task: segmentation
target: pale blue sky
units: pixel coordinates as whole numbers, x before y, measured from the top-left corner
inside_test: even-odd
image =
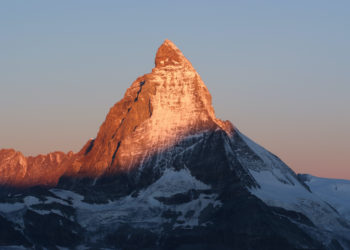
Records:
[[[78,150],[91,137],[95,136],[110,107],[122,97],[126,89],[139,76],[152,70],[156,50],[165,38],[172,40],[183,52],[200,74],[212,94],[214,107],[218,116],[232,121],[241,131],[279,156],[298,172],[309,172],[316,175],[346,178],[350,179],[350,159],[348,155],[350,147],[350,61],[350,1],[123,1],[51,1],[1,0],[0,8],[0,148],[15,148],[28,155],[60,150]]]

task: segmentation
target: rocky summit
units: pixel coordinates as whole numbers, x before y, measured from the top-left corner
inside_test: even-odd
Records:
[[[346,188],[332,196],[322,195],[318,187],[312,184],[312,180],[323,182],[308,175],[298,175],[277,157],[252,141],[229,122],[216,118],[209,91],[192,65],[171,41],[165,40],[156,53],[155,66],[151,72],[137,78],[126,92],[123,99],[112,106],[95,139],[90,139],[77,154],[57,152],[33,157],[26,157],[14,150],[0,150],[0,248],[23,249],[191,249],[350,249],[350,203],[339,202],[350,188],[350,182],[341,182]],[[326,180],[329,185],[340,185],[338,180]]]

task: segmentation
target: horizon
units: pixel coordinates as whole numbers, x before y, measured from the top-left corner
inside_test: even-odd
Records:
[[[26,155],[44,154],[55,151],[79,151],[88,140],[96,135],[110,107],[122,98],[126,90],[136,78],[151,71],[156,50],[166,38],[172,40],[201,76],[212,96],[213,106],[218,118],[229,121],[247,136],[279,157],[296,172],[329,178],[350,179],[350,161],[346,153],[350,147],[349,84],[350,77],[348,68],[350,33],[346,28],[350,22],[344,5],[350,7],[348,2],[338,2],[334,4],[320,3],[316,6],[311,3],[302,4],[303,9],[297,4],[259,4],[253,7],[246,3],[226,3],[219,6],[206,1],[200,6],[190,3],[185,10],[166,3],[156,5],[141,3],[143,8],[133,9],[132,5],[109,2],[102,7],[91,1],[60,4],[36,0],[37,4],[25,3],[20,6],[8,1],[0,12],[0,19],[4,26],[0,46],[4,52],[0,61],[1,101],[0,149],[12,148]],[[172,22],[179,11],[182,17],[179,24]],[[146,10],[160,15],[151,19]],[[175,9],[173,13],[165,12],[171,7]],[[119,25],[117,31],[112,32],[114,25]]]

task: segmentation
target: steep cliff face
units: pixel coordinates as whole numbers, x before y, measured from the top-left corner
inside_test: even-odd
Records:
[[[214,112],[211,101],[211,96],[199,75],[177,47],[171,41],[167,40],[159,47],[155,60],[155,67],[152,72],[138,78],[126,92],[124,98],[110,109],[105,121],[102,125],[95,140],[91,141],[87,149],[80,152],[72,162],[68,162],[66,168],[70,170],[66,174],[81,177],[96,177],[105,173],[126,172],[138,165],[153,155],[161,152],[171,147],[187,136],[210,130],[223,129],[228,133],[233,133],[233,127],[230,122],[224,122],[216,118]],[[68,165],[75,166],[70,169]]]

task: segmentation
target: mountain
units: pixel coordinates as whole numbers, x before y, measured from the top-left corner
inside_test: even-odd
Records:
[[[66,164],[75,166],[73,170],[69,171],[68,175],[83,177],[93,177],[128,171],[140,165],[149,157],[170,148],[187,136],[204,132],[209,130],[213,131],[220,128],[231,134],[232,128],[231,122],[223,122],[215,117],[214,110],[211,104],[211,97],[208,90],[197,73],[189,62],[172,42],[166,40],[158,50],[155,60],[156,67],[150,73],[138,78],[126,92],[124,98],[111,108],[95,139],[91,141],[87,149],[79,154]]]
[[[136,79],[120,101],[111,108],[95,139],[90,139],[78,153],[56,153],[38,157],[25,157],[20,153],[13,150],[0,151],[0,191],[0,246],[22,248],[117,249],[350,249],[350,220],[345,207],[324,196],[310,184],[311,177],[297,174],[277,157],[252,141],[229,122],[217,119],[212,106],[210,93],[191,64],[171,41],[166,40],[156,52],[155,65],[151,72]],[[346,193],[340,193],[338,201],[345,199]]]

